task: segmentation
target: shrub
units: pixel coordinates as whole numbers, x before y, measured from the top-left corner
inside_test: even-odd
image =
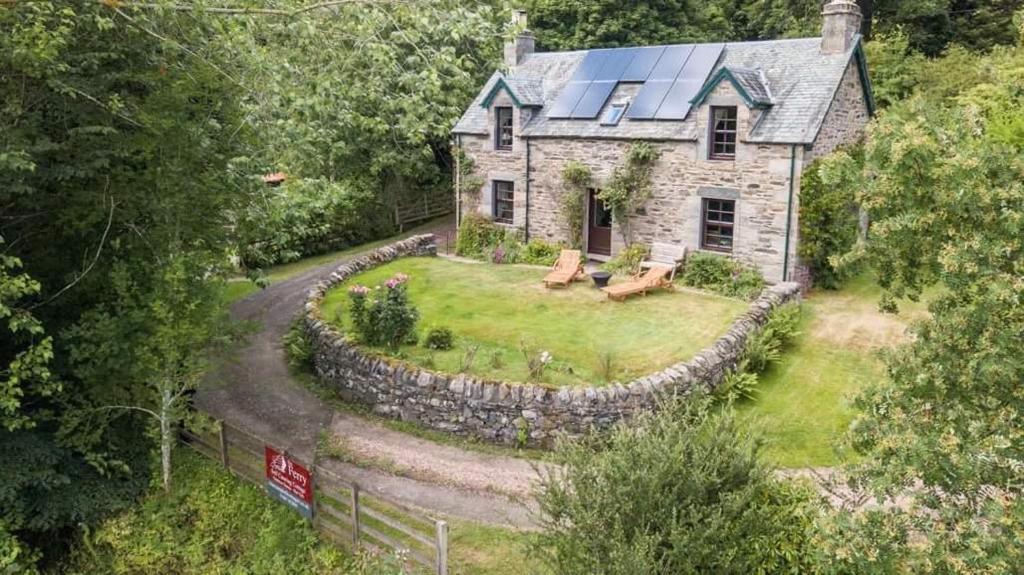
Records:
[[[452,331],[446,327],[437,327],[429,330],[424,341],[424,346],[433,350],[448,350],[452,348],[454,339]]]
[[[742,398],[753,399],[759,379],[759,374],[763,373],[773,364],[781,360],[783,351],[799,333],[798,328],[801,315],[799,304],[792,302],[776,308],[768,318],[763,326],[749,335],[735,368],[726,374],[715,394],[729,403]]]
[[[264,197],[241,210],[237,226],[240,258],[245,267],[253,269],[296,260],[302,257],[348,247],[386,236],[394,230],[387,210],[382,209],[375,192],[361,183],[335,182],[322,179],[296,179],[290,179],[278,188],[262,188]]]
[[[759,377],[756,373],[738,370],[733,370],[726,373],[721,382],[717,391],[718,396],[730,403],[743,399],[754,399],[757,392],[757,386],[759,382]]]
[[[706,398],[695,396],[667,403],[656,413],[637,416],[629,425],[616,426],[610,433],[561,443],[556,451],[557,468],[542,473],[539,497],[542,533],[532,542],[533,551],[546,560],[552,572],[564,575],[638,573],[801,573],[813,571],[813,522],[821,511],[815,494],[775,475],[759,458],[762,442],[748,427],[737,422],[731,409],[714,408]]]
[[[520,340],[520,350],[525,359],[528,371],[528,379],[531,381],[541,381],[547,368],[553,359],[550,353],[546,351],[539,351],[535,350],[526,343],[525,340]]]
[[[601,266],[602,269],[609,272],[630,275],[635,274],[640,270],[640,265],[648,255],[649,251],[647,246],[642,244],[634,244],[619,252],[615,257]]]
[[[289,330],[284,336],[282,342],[285,348],[289,364],[293,368],[302,370],[311,368],[312,362],[312,350],[307,337],[301,320],[294,322]]]
[[[404,343],[409,343],[415,336],[415,325],[419,317],[419,313],[409,300],[406,287],[408,277],[403,274],[399,274],[373,289],[358,285],[353,286],[348,290],[351,300],[350,313],[354,330],[365,344],[377,346],[384,345],[393,349]]]
[[[680,278],[684,285],[708,290],[731,297],[738,297],[749,300],[754,298],[763,290],[765,283],[763,278],[757,270],[726,257],[700,252],[691,255],[688,259],[684,270]]]
[[[486,259],[491,251],[505,239],[505,229],[497,225],[483,215],[477,214],[466,214],[462,219],[456,243],[456,254],[460,256],[478,259]]]
[[[801,261],[808,265],[815,285],[828,289],[835,289],[856,270],[852,268],[839,269],[833,264],[833,259],[849,253],[856,243],[859,221],[852,186],[839,185],[835,182],[824,182],[822,176],[823,172],[841,171],[844,158],[852,157],[843,155],[823,162],[817,161],[804,171],[801,182],[799,215],[800,237],[798,252]]]
[[[520,262],[535,265],[552,266],[558,258],[560,250],[559,246],[554,245],[539,239],[532,239],[526,245],[521,254]]]

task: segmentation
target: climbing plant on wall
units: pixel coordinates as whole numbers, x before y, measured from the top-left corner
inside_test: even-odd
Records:
[[[570,246],[575,249],[582,249],[583,231],[586,215],[586,192],[591,185],[592,177],[590,169],[582,163],[574,160],[569,162],[562,171],[562,178],[565,191],[562,198],[561,213],[565,225]]]
[[[632,224],[631,219],[638,209],[643,206],[651,196],[651,176],[654,165],[659,157],[659,152],[646,142],[633,142],[627,152],[624,164],[616,167],[606,187],[599,192],[598,197],[611,209],[613,218],[617,224],[624,243],[629,247],[632,243]]]

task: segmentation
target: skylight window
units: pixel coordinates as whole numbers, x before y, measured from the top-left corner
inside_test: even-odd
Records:
[[[612,104],[605,113],[600,123],[603,126],[616,126],[622,117],[628,104],[622,103],[617,104]]]

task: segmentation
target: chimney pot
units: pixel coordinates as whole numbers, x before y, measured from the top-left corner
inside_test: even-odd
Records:
[[[535,49],[535,38],[531,32],[527,29],[527,12],[524,10],[517,9],[512,11],[511,22],[513,29],[517,30],[516,36],[509,42],[504,45],[504,63],[507,69],[517,66],[525,60],[526,56],[533,53]]]
[[[844,53],[850,49],[854,39],[860,30],[862,15],[858,4],[853,0],[831,0],[824,5],[822,15],[822,29],[821,50],[822,54],[833,54]]]

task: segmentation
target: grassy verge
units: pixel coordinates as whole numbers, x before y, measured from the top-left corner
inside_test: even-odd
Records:
[[[865,274],[851,281],[839,291],[814,291],[804,302],[800,334],[781,361],[762,376],[756,400],[741,402],[739,409],[742,417],[761,426],[768,439],[766,455],[776,465],[788,468],[834,466],[840,459],[834,447],[855,416],[850,400],[865,384],[885,376],[878,350],[905,342],[905,330],[913,320],[927,316],[925,303],[900,301],[900,313],[896,316],[879,313],[877,306],[881,293],[872,276]]]
[[[309,270],[358,253],[378,248],[398,240],[416,235],[437,227],[438,222],[451,216],[445,217],[425,223],[398,235],[338,251],[313,256],[292,262],[277,265],[267,269],[266,274],[271,283],[283,281]],[[225,301],[229,304],[242,299],[258,291],[259,287],[251,281],[242,277],[236,277],[227,282],[224,292]]]
[[[399,352],[408,360],[424,367],[448,373],[465,372],[492,380],[531,381],[523,341],[531,357],[545,350],[554,359],[538,381],[556,386],[628,381],[691,357],[716,339],[747,306],[747,302],[686,291],[659,291],[623,302],[613,302],[587,282],[579,282],[566,289],[545,289],[541,282],[545,271],[530,267],[464,263],[436,258],[404,258],[355,276],[329,293],[321,306],[324,318],[346,328],[349,284],[376,286],[399,271],[408,275],[409,298],[420,312],[419,330],[424,333],[431,327],[448,327],[456,334],[456,344],[452,350],[436,351],[420,346],[403,346]]]
[[[260,488],[236,478],[211,461],[184,448],[176,452],[173,488],[169,494],[157,487],[131,510],[109,519],[85,536],[59,571],[65,573],[346,573],[383,573],[383,564],[366,557],[356,556],[321,541],[310,525],[290,509],[268,498]]]

